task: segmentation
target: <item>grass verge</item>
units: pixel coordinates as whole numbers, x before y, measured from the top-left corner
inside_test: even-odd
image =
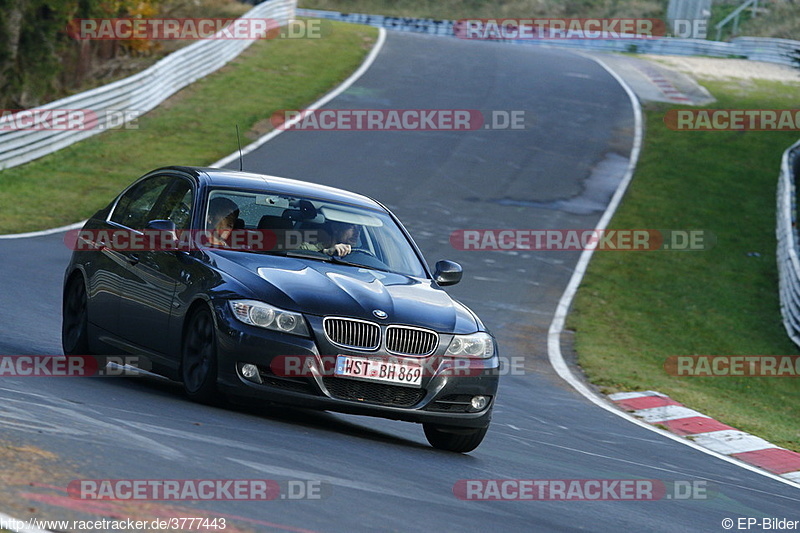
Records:
[[[270,130],[269,117],[279,109],[302,109],[347,78],[361,63],[377,37],[377,29],[336,23],[327,37],[320,39],[283,39],[259,41],[222,69],[182,90],[154,110],[138,119],[138,128],[108,131],[28,164],[0,172],[0,234],[38,230],[72,223],[87,217],[104,205],[126,185],[149,170],[166,165],[207,165],[236,150],[235,123],[244,133],[243,144]]]
[[[663,361],[670,355],[788,355],[800,353],[783,330],[779,309],[775,229],[776,186],[782,152],[797,140],[797,132],[675,132],[664,127],[664,111],[676,106],[657,105],[647,107],[645,143],[635,176],[623,202],[612,221],[611,228],[707,229],[719,239],[713,250],[693,252],[596,252],[575,301],[567,326],[574,330],[579,362],[591,381],[608,392],[653,389],[741,430],[756,434],[778,445],[800,451],[800,404],[797,400],[800,379],[739,377],[674,377],[666,374]],[[728,83],[718,81],[703,83],[719,99],[712,108],[765,109],[787,109],[796,107],[795,87],[775,82]]]
[[[303,8],[327,10],[349,13],[366,13],[392,16],[443,19],[515,17],[519,18],[542,17],[638,17],[661,18],[666,14],[666,0],[629,0],[625,2],[610,2],[602,0],[585,0],[573,2],[565,2],[561,0],[538,0],[534,2],[527,0],[331,0],[299,0],[298,7]]]

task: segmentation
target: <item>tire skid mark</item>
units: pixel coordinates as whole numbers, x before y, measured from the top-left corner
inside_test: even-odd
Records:
[[[73,408],[60,407],[51,403],[61,400],[40,395],[34,395],[44,399],[44,401],[23,400],[5,397],[0,408],[0,427],[20,431],[61,435],[97,443],[100,439],[115,443],[123,442],[130,447],[140,448],[170,460],[186,460],[185,454],[148,437],[143,436],[118,424],[106,422],[92,416],[77,411]],[[95,417],[103,416],[101,412],[94,412]]]

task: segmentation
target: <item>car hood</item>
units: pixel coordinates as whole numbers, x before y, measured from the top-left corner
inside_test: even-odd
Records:
[[[471,311],[451,297],[431,280],[410,277],[403,275],[364,268],[299,258],[261,255],[238,252],[219,252],[214,254],[218,268],[237,279],[254,298],[285,309],[320,316],[341,316],[361,318],[375,322],[414,325],[445,333],[471,333],[478,329],[478,323]],[[380,321],[373,313],[377,309],[389,315]]]

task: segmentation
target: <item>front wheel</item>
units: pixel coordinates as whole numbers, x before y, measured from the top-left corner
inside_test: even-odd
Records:
[[[88,324],[88,302],[86,288],[82,278],[76,277],[71,280],[64,294],[62,310],[62,347],[64,355],[89,355]]]
[[[205,308],[201,308],[192,314],[186,327],[182,350],[181,376],[185,393],[191,400],[202,403],[211,404],[218,402],[219,398],[217,390],[217,362],[215,328],[211,312]]]
[[[479,446],[484,438],[488,430],[488,426],[481,428],[465,428],[438,426],[430,424],[423,424],[424,432],[428,441],[433,447],[438,449],[460,453],[467,453],[473,450]]]

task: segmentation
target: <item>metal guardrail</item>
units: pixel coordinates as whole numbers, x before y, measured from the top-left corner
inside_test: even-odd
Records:
[[[174,52],[147,69],[127,78],[41,106],[29,111],[64,110],[87,110],[87,114],[99,117],[118,116],[126,111],[134,110],[140,114],[151,110],[174,93],[197,80],[217,70],[236,57],[255,41],[240,39],[212,39],[199,41]],[[103,132],[106,125],[102,119],[98,124],[86,129],[32,129],[0,130],[0,170],[13,167],[33,160],[61,149],[88,137]],[[266,18],[273,19],[284,25],[294,18],[297,0],[269,0],[256,6],[241,18]],[[5,118],[12,121],[17,119],[18,113]]]
[[[734,39],[730,42],[723,42],[695,39],[660,37],[649,39],[575,39],[519,40],[505,41],[520,44],[553,46],[596,51],[647,53],[666,55],[695,55],[719,57],[735,57],[774,63],[800,68],[800,41],[781,39],[742,37]],[[455,21],[359,14],[348,14],[329,11],[298,9],[297,14],[301,16],[308,16],[383,27],[390,30],[455,37]]]
[[[777,260],[779,275],[779,292],[781,312],[783,319],[784,326],[789,336],[796,345],[800,346],[800,260],[798,256],[797,212],[795,180],[800,174],[800,140],[784,152],[782,159],[777,195],[777,221],[776,226],[777,248]]]

